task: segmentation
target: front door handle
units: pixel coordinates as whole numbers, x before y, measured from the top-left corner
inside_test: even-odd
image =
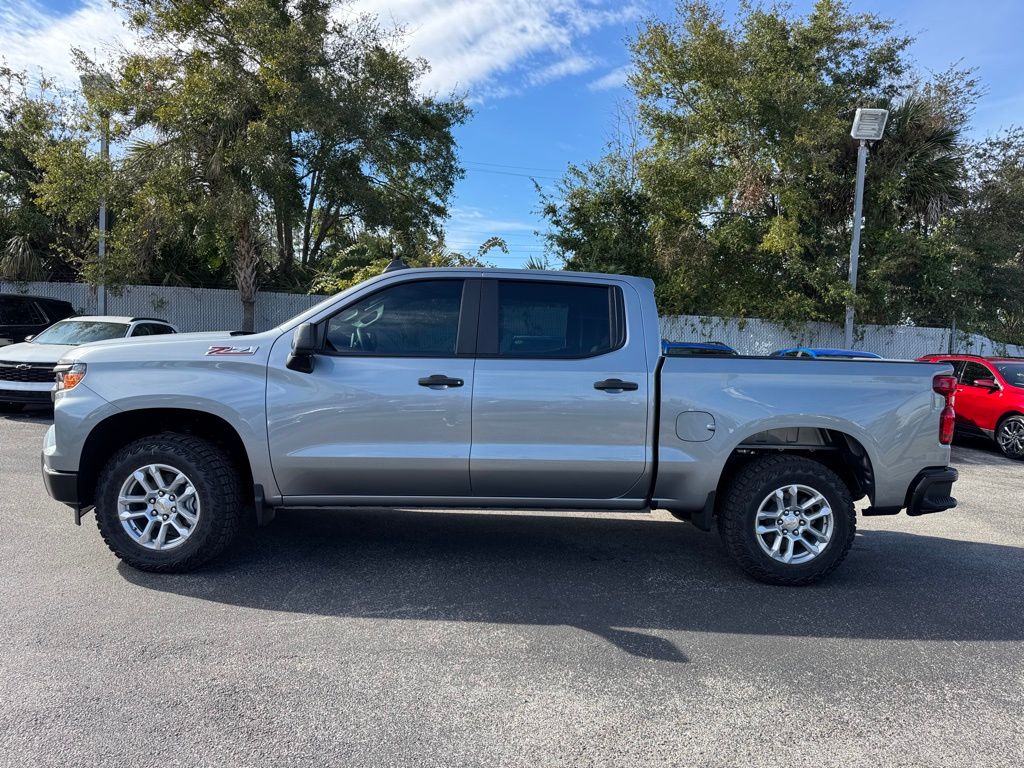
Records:
[[[435,374],[430,376],[418,379],[418,385],[435,389],[443,389],[451,387],[460,387],[464,385],[464,379],[453,378],[440,374]]]
[[[636,391],[639,387],[638,383],[634,382],[626,381],[616,378],[612,378],[595,382],[593,386],[595,389],[614,392],[627,391]]]

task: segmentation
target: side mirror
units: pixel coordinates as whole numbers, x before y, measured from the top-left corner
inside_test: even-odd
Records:
[[[33,335],[29,335],[24,338],[24,342],[30,342],[36,337]]]
[[[294,330],[291,351],[287,358],[286,367],[292,370],[305,373],[311,373],[314,368],[314,356],[317,350],[317,336],[316,327],[310,323],[304,323]]]
[[[999,385],[994,378],[979,378],[974,381],[974,385],[983,388],[991,390],[996,390],[1000,389]]]

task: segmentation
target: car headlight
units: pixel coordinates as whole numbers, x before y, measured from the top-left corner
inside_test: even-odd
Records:
[[[83,380],[86,374],[86,364],[81,362],[67,364],[60,364],[56,366],[54,370],[56,381],[56,385],[55,390],[59,392],[73,389],[76,386]]]

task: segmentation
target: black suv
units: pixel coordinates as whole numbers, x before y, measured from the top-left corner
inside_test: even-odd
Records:
[[[72,305],[64,301],[41,297],[13,294],[0,294],[0,346],[22,342],[26,337],[35,335],[59,320],[72,316],[76,314]]]

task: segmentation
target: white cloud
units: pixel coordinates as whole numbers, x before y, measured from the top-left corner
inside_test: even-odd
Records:
[[[53,77],[65,84],[76,84],[78,75],[71,58],[71,47],[77,47],[102,60],[121,44],[129,45],[134,38],[124,26],[119,12],[111,8],[107,0],[85,0],[73,11],[64,15],[55,14],[32,0],[3,0],[0,10],[0,57],[12,68],[26,71],[31,75],[37,75],[41,72]]]
[[[432,65],[421,86],[428,92],[465,92],[475,101],[498,98],[566,76],[577,75],[590,70],[600,63],[586,51],[586,37],[595,31],[636,20],[642,14],[639,5],[608,0],[355,0],[343,14],[376,14],[384,25],[405,30],[407,54],[424,58]],[[78,81],[69,50],[75,46],[102,59],[119,46],[131,47],[134,39],[122,22],[122,16],[104,0],[81,0],[75,9],[63,14],[45,8],[42,0],[0,0],[0,55],[12,67],[37,73],[41,70],[70,85]]]
[[[596,30],[638,19],[641,12],[638,5],[607,0],[383,0],[358,0],[352,8],[356,12],[376,14],[386,23],[391,22],[405,30],[408,36],[408,53],[429,60],[432,69],[423,82],[424,90],[440,92],[463,91],[476,98],[519,92],[521,85],[536,85],[561,77],[586,71],[597,64],[589,55],[575,53],[574,46]],[[499,78],[513,82],[494,83]]]
[[[540,85],[567,76],[581,74],[595,68],[600,61],[592,57],[575,54],[570,55],[529,73],[526,78],[529,85]]]
[[[632,72],[632,66],[628,64],[612,70],[601,77],[589,83],[587,87],[592,91],[599,91],[615,89],[624,86],[627,82],[628,78]]]

